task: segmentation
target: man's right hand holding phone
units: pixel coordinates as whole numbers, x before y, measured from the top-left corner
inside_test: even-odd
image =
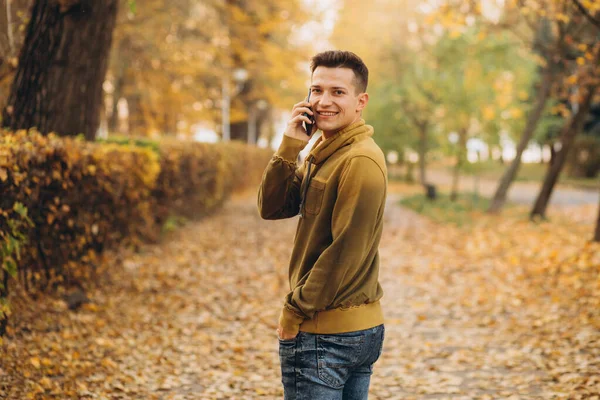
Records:
[[[314,118],[314,114],[311,108],[311,104],[307,101],[303,101],[294,105],[291,118],[288,122],[284,135],[308,142],[317,129],[314,119],[312,119],[304,115],[305,113]],[[312,129],[309,136],[306,131],[302,123],[311,124]]]

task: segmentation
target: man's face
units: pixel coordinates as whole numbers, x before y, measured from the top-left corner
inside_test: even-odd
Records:
[[[331,68],[320,66],[314,70],[312,77],[310,102],[313,109],[317,127],[322,130],[327,138],[336,132],[348,126],[361,118],[361,112],[368,102],[368,94],[364,93],[357,93],[358,89],[355,86],[355,76],[353,71],[348,68]]]

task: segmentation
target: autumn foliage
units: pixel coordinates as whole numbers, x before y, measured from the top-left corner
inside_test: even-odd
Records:
[[[26,287],[81,283],[92,276],[104,249],[123,243],[136,246],[143,241],[156,240],[169,217],[173,215],[192,217],[209,212],[222,203],[233,192],[258,183],[263,169],[270,156],[269,151],[232,143],[214,145],[175,141],[132,143],[91,143],[75,139],[44,136],[36,132],[18,131],[0,136],[0,190],[3,194],[0,200],[0,263],[2,267],[0,318],[9,312],[5,299],[9,274],[19,278]]]

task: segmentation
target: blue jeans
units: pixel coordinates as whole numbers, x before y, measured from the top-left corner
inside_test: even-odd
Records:
[[[384,324],[376,327],[364,330],[339,334],[315,334],[300,332],[294,340],[279,340],[279,351],[284,391],[284,400],[364,400],[368,398],[370,379],[373,369],[373,365],[381,355],[384,337]]]

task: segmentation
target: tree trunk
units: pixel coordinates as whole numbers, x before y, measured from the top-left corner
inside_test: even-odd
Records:
[[[557,152],[554,147],[554,143],[551,143],[550,146],[550,156],[549,165],[553,165],[555,161],[557,153]]]
[[[457,157],[455,167],[454,167],[452,183],[450,198],[451,201],[456,201],[458,197],[459,189],[459,183],[460,173],[465,157],[466,141],[467,131],[465,130],[459,132],[459,136]]]
[[[102,86],[108,65],[109,53],[116,17],[118,0],[36,0],[28,26],[26,38],[20,56],[19,63],[7,105],[3,112],[3,125],[14,130],[35,127],[42,133],[56,132],[62,135],[75,135],[83,133],[88,140],[93,140],[99,125],[103,99]]]
[[[123,70],[119,70],[115,78],[114,83],[114,89],[112,95],[112,108],[109,120],[108,121],[108,130],[111,134],[119,131],[119,122],[118,103],[120,98],[123,97],[123,89],[125,82]]]
[[[593,241],[598,242],[600,242],[600,205],[599,203],[598,214],[596,223],[596,227],[594,236]]]
[[[2,27],[2,30],[0,30],[0,66],[4,62],[8,60],[8,58],[12,56],[14,47],[14,43],[12,37],[11,15],[10,2],[5,0],[5,6],[0,5],[0,27]],[[4,32],[4,27],[6,29]]]
[[[108,128],[109,133],[113,134],[119,131],[119,126],[118,105],[118,101],[120,97],[120,93],[115,89],[113,96],[113,102],[111,108],[112,108],[111,112],[110,117],[107,122]]]
[[[248,121],[242,121],[234,123],[230,123],[230,140],[236,140],[240,141],[247,142],[248,138],[248,129],[249,125]]]
[[[503,175],[499,183],[487,213],[495,213],[500,211],[505,202],[508,191],[518,172],[520,165],[521,157],[529,142],[541,117],[547,101],[549,97],[551,88],[553,75],[551,67],[546,67],[542,74],[542,81],[538,90],[536,103],[531,113],[530,113],[524,130],[519,141],[515,158]]]
[[[128,135],[146,136],[148,133],[148,122],[144,113],[141,95],[138,91],[126,97],[128,108]]]
[[[428,125],[424,124],[419,127],[420,136],[419,145],[419,165],[420,181],[421,185],[427,185],[426,176],[426,165],[427,143],[427,126]]]
[[[8,297],[8,281],[9,275],[6,270],[0,270],[0,277],[2,281],[0,285],[0,299]],[[0,338],[5,334],[8,321],[8,316],[2,313],[0,316]]]
[[[596,87],[592,87],[584,99],[577,112],[564,127],[561,133],[561,150],[555,155],[555,159],[550,165],[548,169],[541,189],[537,197],[530,214],[530,218],[537,216],[545,218],[545,214],[550,197],[566,161],[568,154],[572,147],[576,136],[582,129],[586,118],[590,109],[592,100],[596,91]]]

